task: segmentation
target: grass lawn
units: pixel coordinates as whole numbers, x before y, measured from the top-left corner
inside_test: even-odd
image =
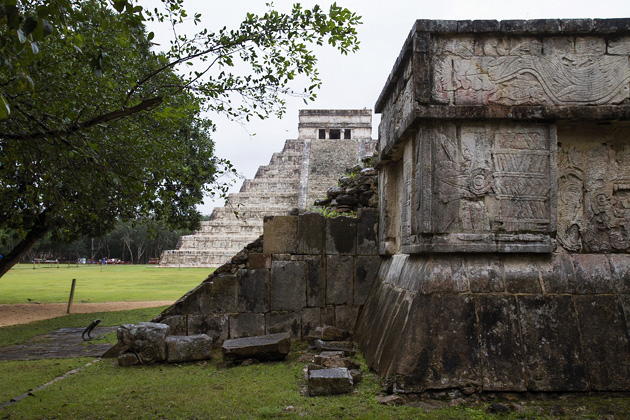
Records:
[[[295,343],[287,361],[247,366],[228,366],[222,360],[220,351],[216,351],[214,360],[195,363],[171,364],[120,368],[115,359],[103,359],[52,385],[0,410],[0,418],[21,419],[114,419],[118,418],[133,419],[267,419],[271,418],[356,419],[466,419],[611,418],[629,418],[630,399],[601,395],[522,401],[511,398],[500,402],[506,406],[519,407],[508,415],[492,415],[487,412],[490,402],[479,403],[469,407],[450,407],[445,402],[443,408],[431,409],[414,402],[404,406],[387,406],[377,403],[377,397],[383,395],[379,377],[368,371],[363,360],[356,356],[363,367],[364,378],[352,394],[326,397],[305,397],[301,391],[305,384],[302,373],[306,358],[297,359],[304,353],[304,344]],[[0,404],[37,387],[75,368],[84,366],[93,359],[81,358],[31,361],[0,362]],[[74,314],[55,319],[18,326],[0,328],[0,345],[6,345],[8,336],[29,336],[33,330],[49,331],[64,326],[84,325],[97,314]],[[113,313],[102,322],[106,324],[133,323],[150,319],[163,308],[151,308]],[[108,340],[113,343],[116,337],[109,335]]]
[[[58,269],[52,265],[40,265],[35,270],[31,264],[22,264],[12,269],[0,279],[0,304],[26,303],[30,300],[45,303],[64,303],[68,301],[72,279],[77,279],[74,302],[155,301],[176,300],[203,281],[214,269],[210,268],[177,268],[140,265],[60,265]]]
[[[188,419],[291,418],[369,418],[373,419],[394,418],[404,419],[419,418],[468,419],[484,412],[470,409],[447,409],[437,410],[428,415],[424,409],[410,406],[390,407],[378,404],[375,397],[380,394],[379,380],[375,375],[365,372],[365,378],[352,394],[340,396],[311,398],[301,395],[303,362],[297,362],[295,352],[287,362],[271,363],[248,366],[227,367],[216,361],[198,363],[143,366],[128,368],[118,367],[115,359],[104,359],[79,373],[69,377],[1,411],[0,416],[15,419],[66,418],[99,419],[127,418],[136,419],[148,418]]]

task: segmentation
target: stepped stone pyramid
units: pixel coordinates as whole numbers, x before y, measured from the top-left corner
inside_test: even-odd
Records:
[[[372,155],[377,143],[371,137],[371,110],[301,110],[299,114],[299,130],[298,139],[286,140],[283,151],[273,154],[268,165],[260,166],[254,178],[245,180],[239,192],[230,194],[224,207],[218,207],[213,210],[210,221],[201,222],[201,229],[190,235],[181,237],[175,250],[164,251],[161,257],[160,266],[173,266],[217,267],[225,263],[245,246],[263,233],[263,216],[287,215],[295,208],[308,209],[316,199],[324,197],[328,188],[336,185],[338,179],[346,169],[355,165],[364,157]]]

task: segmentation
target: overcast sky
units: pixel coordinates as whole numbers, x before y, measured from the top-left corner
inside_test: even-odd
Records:
[[[287,112],[282,121],[274,118],[263,121],[256,121],[245,126],[214,116],[210,116],[219,126],[213,137],[216,143],[216,154],[231,161],[245,178],[253,178],[258,167],[269,163],[272,153],[281,151],[285,140],[297,138],[298,109],[373,109],[375,103],[415,19],[498,19],[575,18],[597,18],[630,17],[630,0],[622,0],[400,0],[379,1],[363,0],[339,0],[336,4],[348,8],[362,16],[362,24],[359,28],[360,52],[344,57],[331,48],[318,48],[319,69],[323,85],[315,102],[305,105],[302,99],[290,98],[287,102]],[[267,10],[266,1],[258,0],[186,0],[186,11],[202,13],[202,23],[213,31],[223,26],[236,27],[248,12],[262,14]],[[276,0],[272,3],[279,11],[288,11],[295,1]],[[214,206],[223,203],[208,201],[199,209],[205,214],[210,214]],[[304,6],[319,4],[326,9],[332,1],[301,1]],[[373,138],[377,136],[378,116],[373,116]],[[240,181],[232,190],[239,191]]]

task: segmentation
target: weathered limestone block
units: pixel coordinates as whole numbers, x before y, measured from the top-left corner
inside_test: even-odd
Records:
[[[306,306],[306,265],[304,261],[273,261],[271,271],[271,280],[270,311],[297,311]]]
[[[318,339],[314,342],[316,348],[320,351],[342,351],[344,356],[354,356],[355,352],[354,344],[350,341],[325,341]]]
[[[413,257],[396,257],[386,260],[365,305],[358,323],[355,336],[370,366],[382,375],[392,388],[412,392],[450,388],[511,392],[563,392],[592,390],[605,391],[626,389],[630,386],[626,378],[630,350],[626,321],[630,316],[630,301],[627,294],[585,292],[567,277],[575,277],[572,271],[564,268],[584,263],[586,255],[558,254],[552,258],[544,256],[504,256],[499,270],[514,286],[494,291],[486,286],[483,293],[433,291],[425,294],[417,292],[426,286],[427,268],[437,264],[445,265],[447,276],[450,263],[447,258]],[[590,259],[597,267],[610,259],[603,255],[590,255]],[[467,267],[472,277],[491,274]],[[415,282],[409,279],[414,271],[426,280]],[[547,285],[559,284],[554,288],[536,288],[541,280]],[[611,273],[621,274],[616,267]],[[421,264],[422,258],[432,261]]]
[[[251,358],[262,361],[281,360],[287,357],[290,350],[291,340],[288,333],[281,333],[254,337],[231,339],[225,341],[222,346],[222,351],[225,359],[235,361],[249,359]]]
[[[623,294],[630,294],[630,255],[626,254],[613,254],[608,256],[610,262],[612,273],[612,280],[616,293]]]
[[[211,302],[210,297],[212,293],[212,283],[208,282],[203,282],[177,301],[172,307],[167,309],[167,312],[171,311],[177,314],[186,314],[207,313],[211,311]]]
[[[523,340],[524,358],[528,381],[528,388],[535,391],[582,391],[588,389],[587,371],[580,341],[578,324],[573,299],[569,296],[520,296],[518,300]]]
[[[378,255],[378,209],[370,208],[359,209],[357,227],[357,255]]]
[[[592,254],[577,254],[573,256],[573,264],[575,268],[575,273],[577,293],[582,294],[590,294],[615,293],[615,288],[612,279],[612,275],[608,258],[604,255]]]
[[[484,256],[475,256],[466,258],[469,275],[470,288],[472,292],[486,293],[489,292],[500,292],[505,290],[505,287],[503,277],[503,268],[501,262],[496,260],[490,261]]]
[[[575,301],[581,333],[582,343],[591,388],[599,390],[620,391],[630,389],[630,346],[623,314],[619,310],[619,302],[616,296],[606,295],[599,296],[582,296],[576,297]]]
[[[265,314],[266,332],[269,334],[284,333],[288,332],[293,339],[300,339],[301,337],[300,312],[273,312]]]
[[[326,325],[317,330],[321,333],[319,339],[326,341],[342,341],[347,339],[352,335],[348,330],[344,330],[333,326]]]
[[[326,219],[326,254],[339,254],[350,255],[356,253],[356,226],[357,224],[356,219],[343,216],[331,218]]]
[[[482,383],[483,389],[489,391],[526,391],[525,369],[523,360],[522,344],[520,340],[517,305],[515,296],[487,295],[481,295],[475,299],[479,317],[481,353],[481,367],[483,372]]]
[[[302,327],[301,336],[303,339],[307,337],[313,333],[321,324],[320,320],[321,316],[321,308],[304,308],[301,313],[301,329]]]
[[[322,352],[313,359],[314,363],[321,365],[327,368],[339,368],[356,369],[360,369],[360,365],[353,361],[349,358],[343,356],[343,352],[339,351],[330,351],[328,352]]]
[[[435,293],[444,292],[448,293],[457,292],[467,292],[469,287],[466,262],[462,256],[444,256],[436,255],[427,260],[421,259],[416,262],[413,269],[408,265],[403,274],[406,279],[412,279],[415,277],[421,277],[415,281],[421,281],[421,285],[420,290],[424,293]],[[411,280],[407,280],[404,284],[409,284]],[[422,266],[424,261],[424,268]]]
[[[317,396],[341,394],[350,393],[353,388],[352,376],[347,368],[332,368],[330,369],[325,369],[313,370],[309,372],[308,385],[308,392],[309,396]]]
[[[298,218],[298,253],[303,254],[322,254],[325,249],[326,229],[325,231],[326,221],[323,215],[316,213],[306,213],[300,215]]]
[[[250,337],[263,335],[265,332],[265,314],[261,313],[242,313],[229,316],[230,322],[230,338]]]
[[[201,314],[193,315],[187,315],[187,335],[206,334],[213,340],[213,343],[218,343],[222,342],[228,338],[229,326],[229,319],[227,315],[205,315]]]
[[[213,277],[211,291],[207,299],[210,305],[211,311],[197,311],[191,313],[206,313],[211,312],[217,314],[236,312],[238,307],[237,302],[239,287],[239,278],[235,275],[226,275]]]
[[[253,270],[260,269],[267,269],[271,268],[271,256],[261,253],[252,253],[250,252],[248,256],[248,268]]]
[[[324,325],[335,325],[335,307],[331,305],[327,305],[329,306],[324,307],[321,312],[321,323]]]
[[[165,324],[149,322],[141,322],[137,324],[124,324],[119,327],[117,331],[118,342],[122,345],[128,346],[130,351],[136,355],[141,363],[148,364],[166,360],[166,338],[169,332],[169,326]]]
[[[119,366],[125,367],[128,366],[132,366],[140,364],[140,360],[138,358],[134,353],[130,352],[124,352],[120,354],[119,354],[117,358]]]
[[[323,307],[325,304],[326,282],[326,256],[318,256],[306,259],[307,269],[306,285],[307,301],[307,307]]]
[[[345,304],[350,304],[353,300],[353,286],[354,282],[353,278],[354,270],[354,257],[343,255],[327,255],[327,262],[326,304],[340,305]]]
[[[297,247],[298,217],[294,216],[278,216],[270,218],[266,218],[264,222],[264,253],[269,255],[272,254],[297,253]]]
[[[380,256],[360,256],[355,259],[354,270],[355,268],[353,290],[354,288],[353,303],[358,306],[364,304],[371,289],[373,283],[379,271],[381,260]]]
[[[573,259],[567,254],[554,253],[539,263],[541,277],[545,290],[549,293],[559,294],[568,293],[577,293],[577,287],[576,278],[574,270]]]
[[[176,335],[187,335],[187,316],[183,315],[175,315],[164,318],[159,322],[169,326],[169,334]]]
[[[269,270],[262,269],[260,270],[253,270],[238,270],[239,288],[237,299],[237,308],[239,312],[255,312],[262,313],[268,311],[269,307]]]
[[[510,256],[505,258],[503,267],[504,271],[505,283],[507,291],[511,293],[542,293],[538,267],[536,260],[530,257],[514,257]]]
[[[210,359],[212,351],[212,339],[204,334],[187,336],[173,335],[166,337],[167,357],[167,362],[171,363],[204,360]]]
[[[341,305],[335,307],[335,323],[334,325],[340,329],[348,331],[354,331],[359,311],[359,306]]]

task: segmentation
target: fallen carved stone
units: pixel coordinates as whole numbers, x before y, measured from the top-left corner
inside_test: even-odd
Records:
[[[166,338],[167,356],[167,362],[171,363],[202,360],[206,360],[211,358],[212,346],[212,339],[205,334],[197,334],[199,335],[183,336],[170,336]]]
[[[291,344],[290,334],[286,333],[274,334],[259,336],[226,340],[223,344],[222,351],[225,359],[233,361],[239,361],[254,358],[261,361],[282,360],[286,357],[289,352]]]
[[[353,383],[352,376],[349,370],[345,368],[333,368],[329,369],[312,370],[309,372],[308,385],[308,396],[318,396],[340,394],[348,393],[352,391],[353,387]]]
[[[141,363],[147,364],[164,361],[166,360],[166,340],[169,330],[169,325],[150,322],[142,322],[137,324],[125,324],[120,326],[117,331],[118,340],[120,344],[128,346],[130,352],[135,354]]]

